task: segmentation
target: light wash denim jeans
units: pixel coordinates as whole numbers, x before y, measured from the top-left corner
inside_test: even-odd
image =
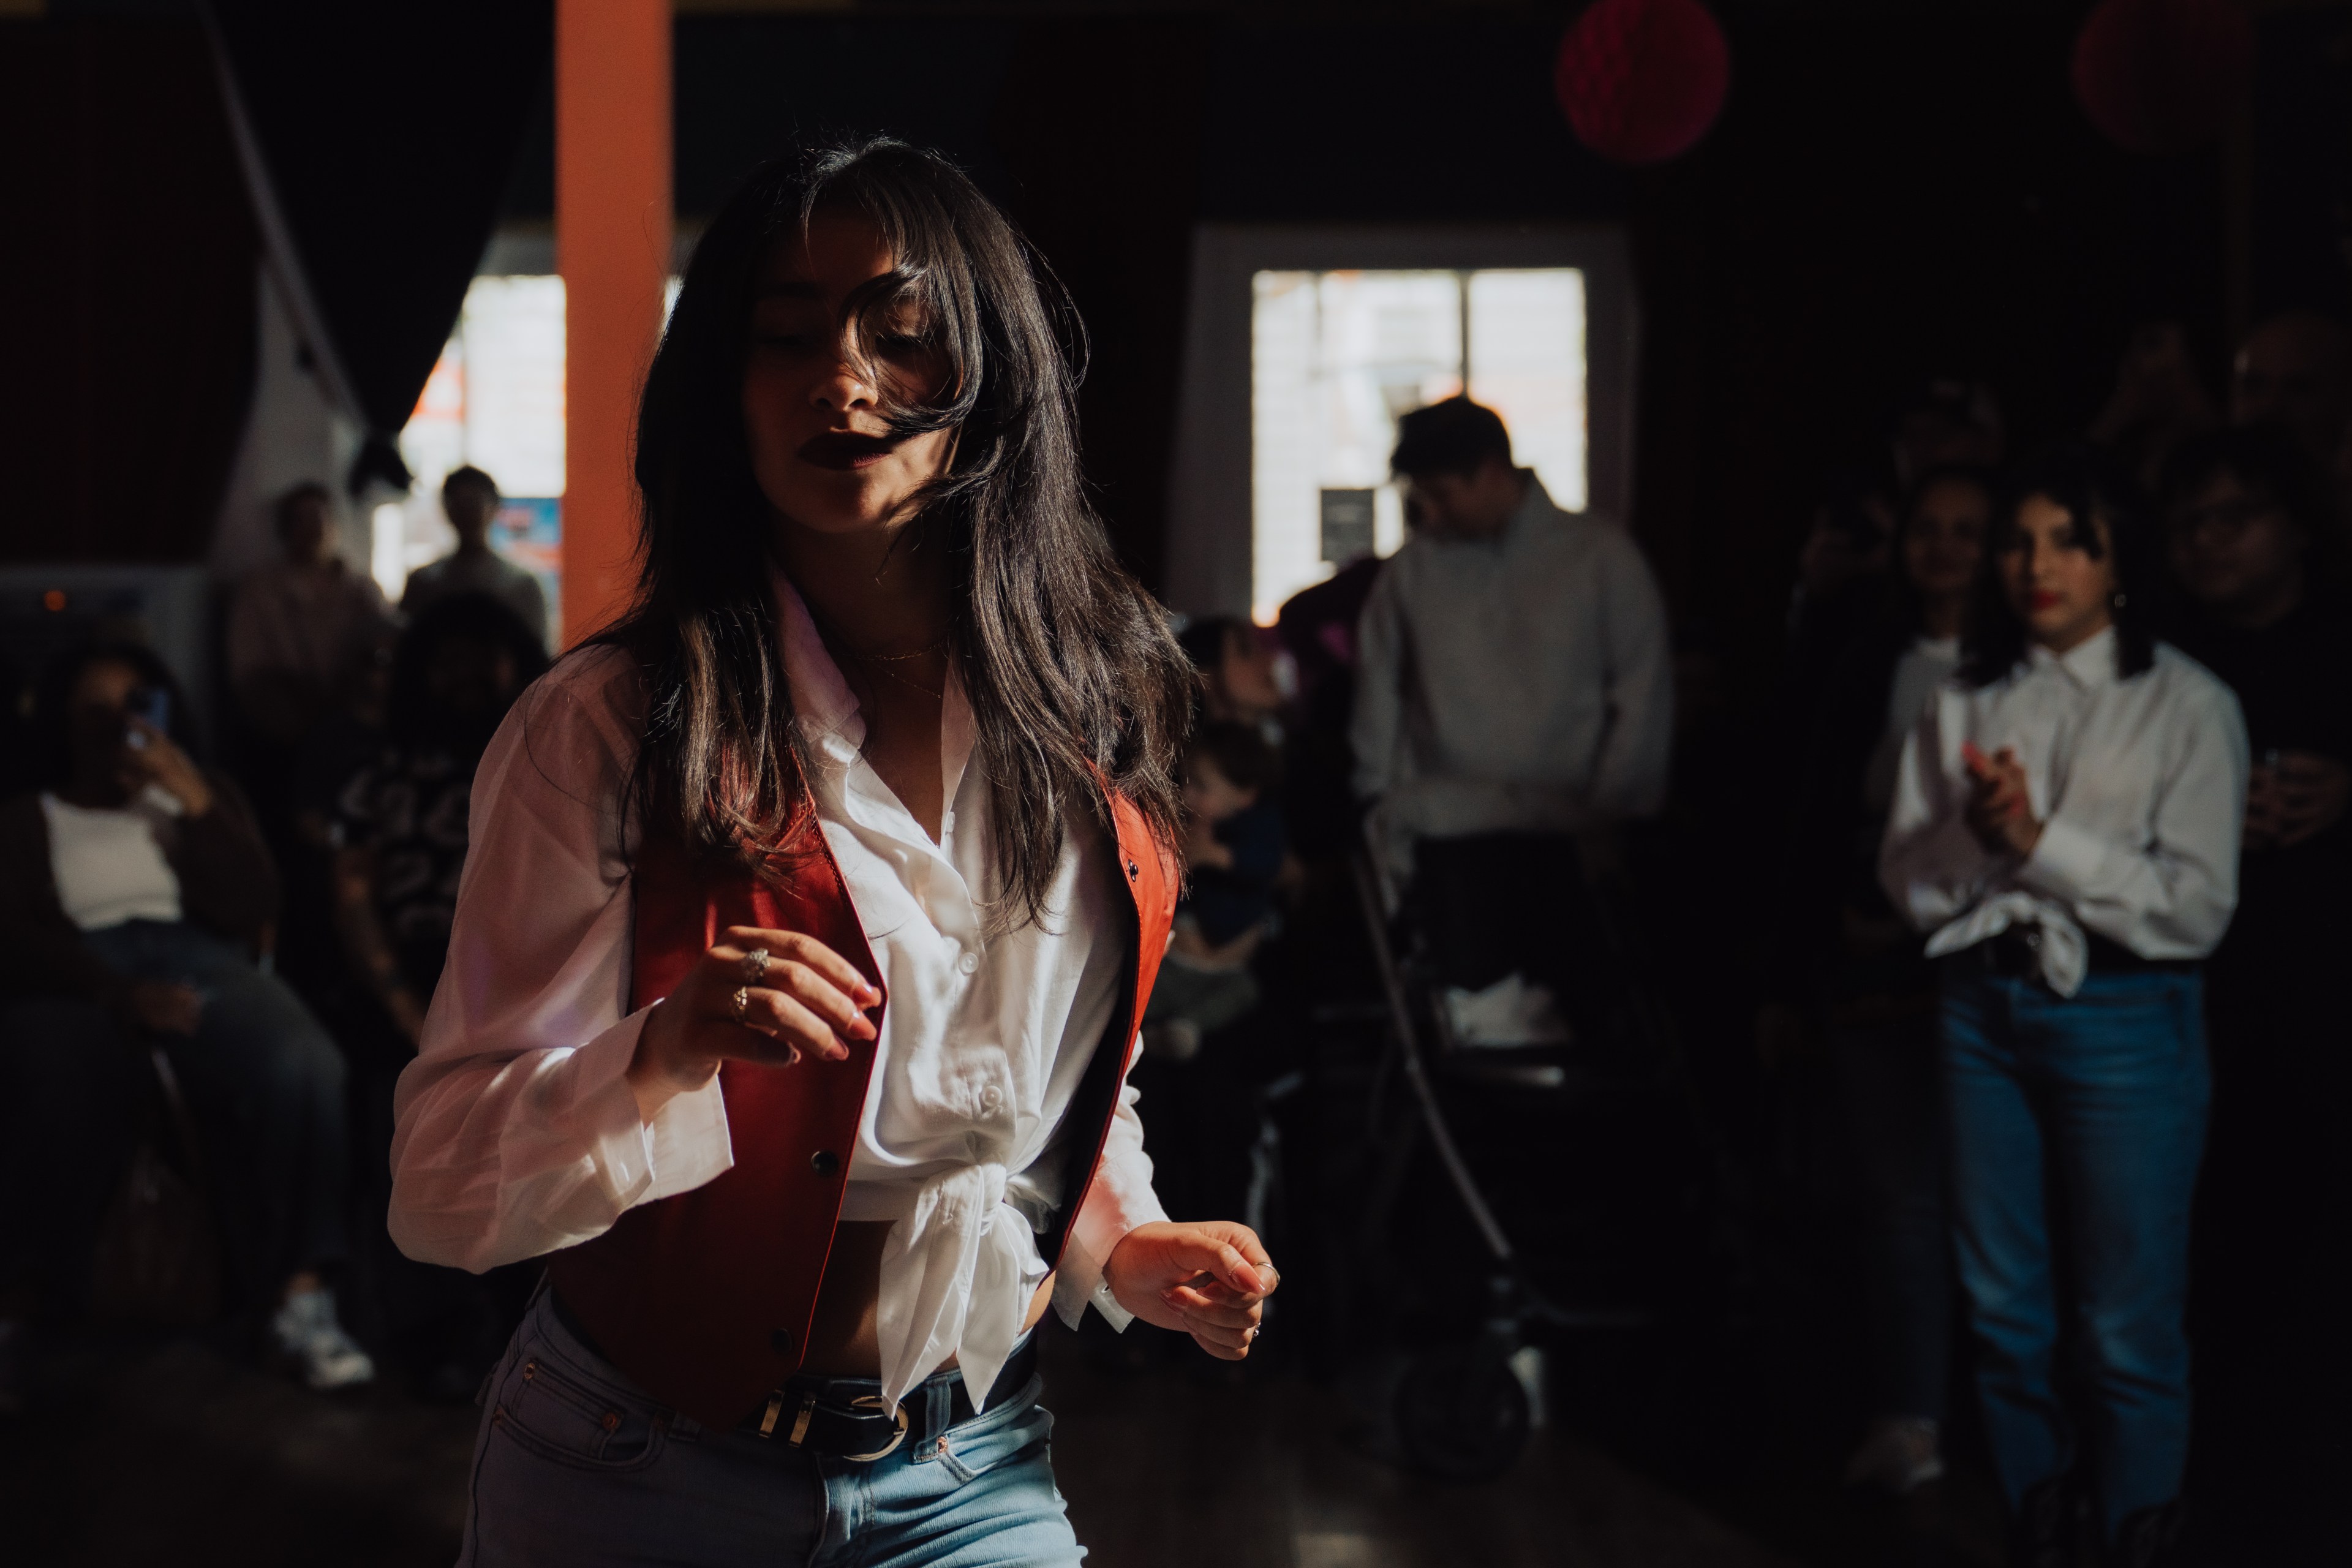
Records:
[[[938,1437],[866,1464],[814,1457],[746,1432],[708,1428],[644,1394],[564,1327],[542,1289],[487,1386],[460,1568],[605,1568],[657,1563],[680,1568],[780,1568],[787,1563],[820,1568],[1066,1568],[1083,1560],[1049,1467],[1050,1414],[1036,1403],[1042,1380]],[[944,1397],[942,1380],[908,1395]]]
[[[1949,962],[1943,988],[1943,1044],[1950,1127],[1958,1265],[1979,1350],[1975,1380],[2001,1482],[2012,1508],[2031,1487],[2072,1467],[2077,1446],[2057,1362],[2061,1279],[2071,1286],[2089,1469],[2109,1535],[2130,1512],[2168,1501],[2179,1489],[2189,1433],[2189,1350],[2184,1323],[2191,1198],[2201,1154],[2210,1091],[2200,975],[2178,971],[2091,974],[2074,998],[2060,998],[2033,981],[1966,973],[1965,955]]]

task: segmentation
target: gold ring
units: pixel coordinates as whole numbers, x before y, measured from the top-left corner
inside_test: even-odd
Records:
[[[743,974],[747,985],[758,985],[762,984],[771,962],[770,952],[763,947],[752,949],[745,954],[743,961],[744,968]]]
[[[732,1009],[735,1019],[739,1024],[748,1024],[747,1013],[750,997],[749,987],[739,987],[732,994]]]

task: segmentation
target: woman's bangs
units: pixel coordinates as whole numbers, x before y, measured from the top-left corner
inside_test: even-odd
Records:
[[[886,397],[885,416],[895,431],[909,437],[964,423],[977,401],[979,377],[972,371],[980,339],[980,308],[970,267],[948,211],[915,181],[890,178],[897,172],[861,163],[837,180],[812,185],[803,205],[802,228],[824,212],[855,216],[874,224],[897,266],[855,290],[847,302],[859,368]],[[875,345],[904,334],[915,336],[946,360],[946,396],[927,401],[904,396],[900,377],[875,357]]]

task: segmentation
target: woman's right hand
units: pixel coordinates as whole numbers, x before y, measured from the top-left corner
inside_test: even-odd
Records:
[[[773,1066],[791,1066],[807,1050],[828,1061],[848,1057],[847,1040],[873,1041],[877,1029],[865,1015],[882,996],[847,960],[804,934],[760,928],[730,927],[700,957],[687,976],[646,1017],[627,1077],[647,1121],[668,1099],[707,1085],[722,1060],[737,1059]],[[763,972],[751,955],[761,949],[769,956]],[[735,1000],[740,990],[745,1003],[739,1016]]]

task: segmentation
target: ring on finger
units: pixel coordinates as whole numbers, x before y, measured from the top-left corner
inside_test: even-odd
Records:
[[[750,999],[750,987],[739,986],[731,996],[731,1010],[736,1022],[740,1025],[748,1025],[748,1009]]]
[[[742,960],[744,983],[748,986],[762,984],[772,961],[770,952],[762,946],[749,950]]]

